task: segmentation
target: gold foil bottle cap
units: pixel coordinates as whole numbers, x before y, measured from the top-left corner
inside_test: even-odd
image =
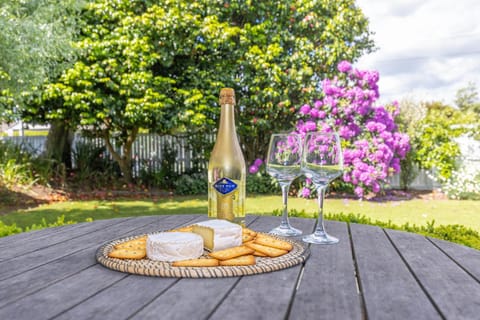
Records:
[[[220,92],[220,105],[229,104],[231,105],[235,105],[235,94],[234,89],[230,88],[222,88]]]

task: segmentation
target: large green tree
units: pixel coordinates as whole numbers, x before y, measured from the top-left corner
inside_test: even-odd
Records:
[[[96,0],[88,5],[84,15],[83,40],[78,43],[83,57],[54,84],[48,85],[42,95],[29,111],[33,117],[39,117],[39,109],[45,119],[66,119],[104,138],[111,153],[118,162],[126,179],[131,180],[131,146],[141,127],[160,133],[180,131],[195,137],[215,130],[219,114],[218,95],[220,88],[228,86],[236,89],[238,105],[238,130],[247,161],[264,155],[271,132],[289,129],[295,119],[295,108],[318,93],[320,79],[336,74],[335,67],[340,60],[353,61],[373,48],[367,20],[353,0],[272,0],[266,1],[234,0],[230,1],[216,0],[179,1],[175,0],[148,1],[134,0]]]
[[[425,116],[419,121],[415,121],[412,128],[408,131],[411,136],[412,153],[411,158],[421,168],[428,170],[432,170],[437,179],[441,182],[448,180],[457,166],[457,161],[460,154],[460,149],[455,139],[464,134],[472,132],[468,125],[472,119],[457,109],[439,102],[424,102],[422,104],[426,111]]]
[[[75,52],[70,44],[78,31],[76,26],[78,14],[83,1],[69,0],[31,0],[27,1],[9,0],[3,0],[0,4],[0,110],[0,120],[18,118],[19,107],[14,108],[15,104],[21,104],[21,97],[20,93],[24,90],[30,90],[32,86],[38,85],[48,79],[54,78],[75,59]]]
[[[84,1],[70,0],[31,0],[27,1],[9,0],[4,0],[0,4],[0,121],[19,121],[25,113],[25,95],[21,92],[28,91],[30,96],[43,82],[55,79],[67,68],[76,60],[76,52],[72,46],[72,42],[78,34],[78,17]],[[62,119],[58,121],[50,121],[51,129],[48,137],[45,156],[49,159],[55,159],[56,163],[70,160],[71,131]],[[41,119],[26,117],[25,121],[41,122]]]

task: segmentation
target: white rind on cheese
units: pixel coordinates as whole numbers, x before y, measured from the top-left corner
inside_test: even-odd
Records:
[[[203,254],[204,250],[203,238],[197,234],[181,232],[165,232],[149,235],[148,234],[146,245],[146,252],[149,259],[157,261],[166,261],[171,262],[175,261],[200,258],[199,257]]]
[[[202,236],[204,243],[206,249],[213,251],[221,250],[232,247],[242,245],[242,228],[239,224],[232,223],[226,220],[217,219],[213,219],[197,223],[193,227],[193,232]]]

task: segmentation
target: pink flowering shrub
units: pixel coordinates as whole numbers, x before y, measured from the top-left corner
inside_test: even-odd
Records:
[[[355,193],[358,197],[363,197],[370,192],[378,193],[386,182],[389,175],[400,171],[400,160],[404,159],[410,148],[409,136],[399,132],[394,120],[399,113],[397,102],[384,106],[378,106],[374,105],[379,96],[378,85],[379,76],[378,72],[353,69],[350,63],[343,60],[338,66],[340,73],[335,79],[327,79],[322,82],[322,95],[311,104],[306,104],[300,107],[298,111],[299,119],[295,130],[304,136],[308,132],[317,130],[326,132],[335,131],[341,136],[344,155],[345,171],[343,177],[344,182],[352,185]],[[307,190],[301,194],[308,194]]]

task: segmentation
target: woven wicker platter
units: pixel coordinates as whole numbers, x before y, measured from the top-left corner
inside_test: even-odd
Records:
[[[145,234],[139,235],[118,239],[105,244],[98,249],[96,253],[96,258],[99,263],[110,269],[128,273],[149,276],[187,278],[208,278],[231,277],[257,274],[275,271],[291,267],[304,262],[310,254],[308,246],[302,242],[281,237],[277,238],[290,242],[294,248],[288,253],[282,256],[275,258],[270,258],[256,257],[256,265],[250,266],[229,266],[207,267],[173,267],[171,263],[151,260],[147,258],[139,260],[119,259],[108,257],[108,254],[113,248],[117,244],[144,236]]]

